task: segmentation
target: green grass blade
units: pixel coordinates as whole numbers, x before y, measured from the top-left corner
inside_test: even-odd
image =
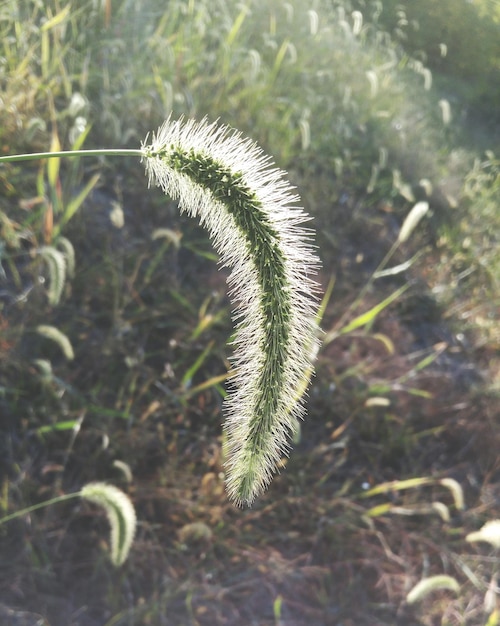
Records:
[[[407,284],[397,290],[392,294],[366,312],[357,317],[341,329],[338,334],[346,334],[364,326],[374,321],[378,314],[381,312],[396,300],[408,289]]]

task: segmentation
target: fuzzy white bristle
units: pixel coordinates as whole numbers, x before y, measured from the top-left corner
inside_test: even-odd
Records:
[[[232,269],[227,282],[234,307],[233,318],[237,329],[232,360],[235,371],[225,405],[226,459],[227,487],[229,495],[237,504],[250,504],[268,484],[282,455],[288,451],[290,435],[304,412],[302,398],[318,347],[316,319],[317,305],[315,275],[319,262],[310,241],[312,232],[303,226],[310,218],[297,204],[299,199],[280,171],[255,143],[227,127],[212,123],[168,119],[142,150],[149,181],[161,187],[166,194],[179,201],[180,208],[199,220],[208,231],[222,264]],[[267,372],[276,381],[266,379]]]

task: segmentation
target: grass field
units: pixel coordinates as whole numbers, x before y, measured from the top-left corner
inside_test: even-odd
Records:
[[[0,155],[77,148],[135,148],[169,116],[222,121],[255,140],[287,173],[311,216],[321,263],[322,342],[307,402],[307,415],[267,492],[249,509],[236,509],[225,494],[221,404],[225,398],[233,329],[224,268],[220,269],[206,232],[157,189],[148,189],[143,166],[134,158],[57,159],[0,165],[0,622],[14,626],[251,625],[297,626],[500,625],[498,531],[471,535],[500,516],[499,412],[500,372],[500,112],[491,105],[488,116],[474,115],[474,103],[488,91],[468,91],[463,62],[428,65],[422,51],[410,49],[417,28],[399,4],[343,1],[223,0],[0,1]],[[139,524],[128,560],[118,569],[109,561],[109,531],[105,513],[91,503],[72,498],[1,524],[1,518],[37,504],[76,492],[91,481],[107,481],[131,496]],[[418,202],[429,202],[429,211],[406,234],[407,217]],[[428,49],[444,54],[456,41],[424,41]],[[495,50],[495,20],[482,49]],[[495,60],[485,59],[484,67],[493,73]]]

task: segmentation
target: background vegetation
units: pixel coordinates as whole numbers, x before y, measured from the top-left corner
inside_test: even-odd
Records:
[[[500,308],[499,11],[495,2],[462,0],[409,2],[345,0],[209,0],[0,1],[0,150],[2,154],[73,147],[135,147],[169,115],[218,118],[252,136],[289,173],[314,221],[323,268],[325,339],[300,436],[283,472],[251,510],[234,510],[224,494],[220,423],[231,328],[224,278],[204,233],[157,190],[148,190],[141,164],[113,159],[35,163],[0,167],[0,401],[1,515],[78,489],[90,480],[106,480],[129,492],[138,512],[139,530],[130,558],[118,571],[107,560],[105,517],[88,503],[65,502],[0,527],[0,616],[9,623],[89,626],[151,624],[411,625],[500,624],[496,547],[465,541],[468,534],[500,515],[499,419],[500,361]],[[459,592],[435,590],[414,603],[406,602],[409,591],[423,578],[444,574],[456,580]],[[416,201],[429,201],[430,211],[406,241],[397,243],[401,224]]]

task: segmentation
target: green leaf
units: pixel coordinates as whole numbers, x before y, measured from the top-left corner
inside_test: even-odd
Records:
[[[374,321],[377,315],[381,312],[396,300],[409,288],[405,285],[378,304],[373,307],[368,311],[357,317],[339,331],[339,334],[346,334],[366,325]]]
[[[203,364],[213,348],[214,343],[212,340],[206,347],[203,351],[198,357],[190,368],[189,367],[182,378],[182,385],[183,389],[187,389],[190,387],[193,377]]]
[[[36,433],[40,435],[47,434],[56,431],[60,431],[73,430],[79,427],[81,424],[80,420],[69,420],[67,421],[59,422],[55,424],[43,426],[36,429]]]
[[[86,184],[76,196],[75,196],[67,203],[63,213],[58,222],[54,227],[54,237],[57,237],[60,233],[63,227],[75,214],[96,185],[100,177],[100,174],[95,174]]]

